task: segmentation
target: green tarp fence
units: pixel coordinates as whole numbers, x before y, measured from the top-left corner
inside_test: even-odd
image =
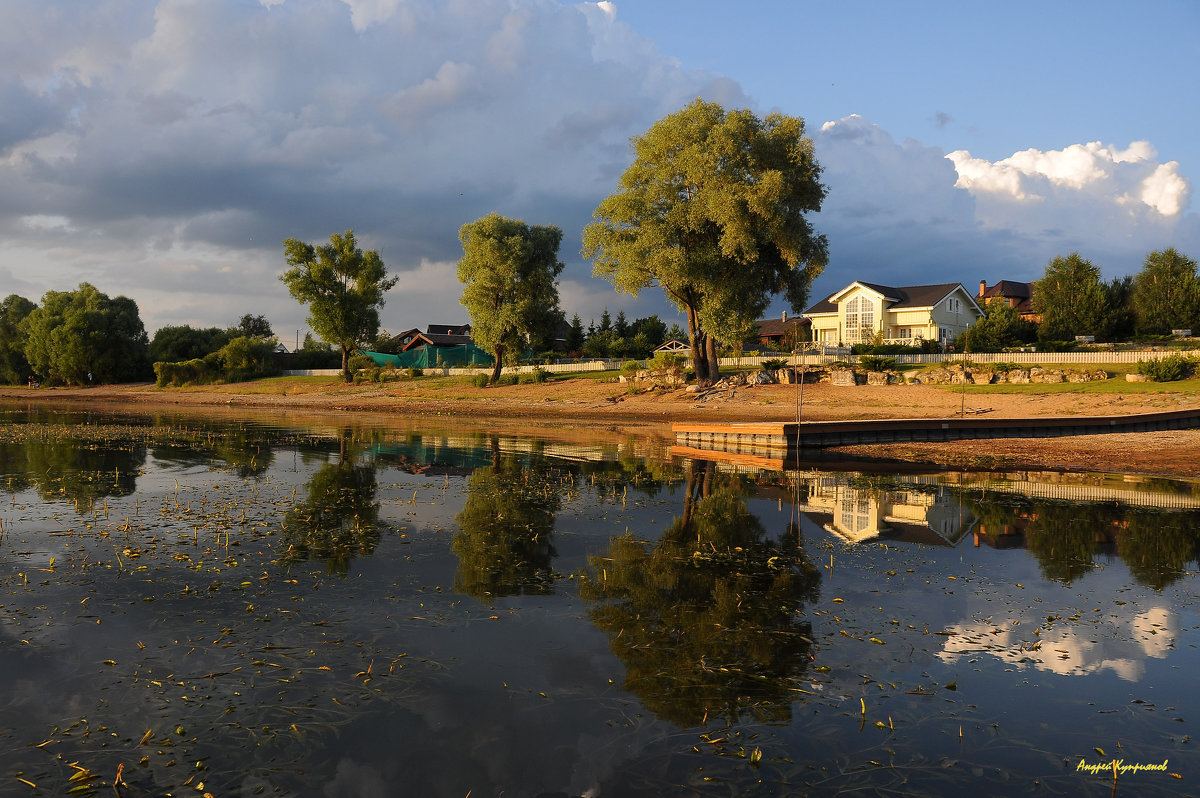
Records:
[[[489,367],[493,365],[494,361],[491,355],[472,344],[452,347],[423,347],[395,355],[363,350],[361,354],[368,355],[378,366],[385,367],[389,365],[399,369],[410,368],[452,368]]]

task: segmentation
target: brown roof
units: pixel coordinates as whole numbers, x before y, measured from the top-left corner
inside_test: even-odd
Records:
[[[1000,298],[1017,301],[1010,302],[1019,314],[1030,314],[1034,313],[1032,302],[1035,284],[1008,280],[1002,280],[990,287],[985,287],[981,297],[981,305],[986,305],[987,301],[993,298]]]
[[[780,337],[789,334],[797,327],[811,324],[810,320],[800,317],[794,317],[786,320],[775,318],[757,321],[758,328],[757,335],[761,337]]]

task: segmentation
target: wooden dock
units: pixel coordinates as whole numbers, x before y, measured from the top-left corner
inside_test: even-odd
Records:
[[[974,439],[1029,438],[1173,430],[1200,427],[1200,409],[1113,416],[1014,418],[989,418],[973,417],[800,422],[696,423],[688,422],[672,424],[677,444],[750,453],[790,452],[850,445],[924,441],[948,441]]]

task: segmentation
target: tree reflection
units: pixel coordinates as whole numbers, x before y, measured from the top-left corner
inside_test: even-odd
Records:
[[[787,723],[794,695],[790,688],[810,662],[811,625],[799,617],[804,605],[818,597],[820,575],[799,546],[797,530],[792,526],[781,541],[769,540],[758,518],[749,511],[736,484],[720,484],[712,463],[694,462],[688,480],[684,512],[658,542],[641,541],[628,534],[612,540],[609,557],[592,557],[580,592],[589,603],[592,621],[610,635],[612,651],[626,664],[626,686],[660,717],[683,726],[693,726],[720,715],[731,723],[747,712],[758,722]]]
[[[980,534],[991,545],[1007,549],[1013,539],[1035,555],[1044,578],[1065,584],[1071,584],[1091,572],[1096,554],[1114,554],[1125,564],[1136,582],[1160,590],[1180,579],[1200,553],[1200,512],[1173,512],[1110,504],[1089,504],[1023,500],[1015,505],[979,502],[972,509],[980,519]]]
[[[352,456],[346,456],[344,447],[339,462],[323,465],[307,483],[308,500],[290,509],[285,516],[283,527],[287,548],[279,560],[286,566],[309,560],[324,560],[330,574],[345,575],[353,558],[372,555],[380,539],[379,505],[376,500],[377,486],[374,464],[358,464]]]
[[[1131,508],[1125,515],[1117,534],[1117,544],[1120,557],[1138,582],[1160,591],[1181,578],[1186,572],[1187,563],[1197,558],[1197,547],[1200,542],[1200,514],[1194,511],[1185,513],[1165,513]]]
[[[123,439],[96,441],[63,436],[48,428],[29,428],[30,435],[23,440],[4,442],[0,447],[0,460],[9,474],[8,487],[9,492],[34,487],[44,500],[64,500],[74,502],[80,511],[90,509],[95,502],[104,498],[131,495],[136,488],[137,477],[145,463],[146,449],[143,444]]]
[[[548,594],[553,592],[552,561],[556,553],[552,543],[556,513],[561,505],[562,472],[539,457],[526,464],[516,457],[503,455],[493,448],[493,465],[476,469],[468,479],[466,504],[456,518],[459,529],[452,542],[452,550],[460,561],[455,580],[455,590],[478,598],[524,594]]]

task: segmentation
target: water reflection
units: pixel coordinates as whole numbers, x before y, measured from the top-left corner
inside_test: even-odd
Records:
[[[458,530],[453,539],[452,550],[459,560],[454,586],[456,590],[478,598],[527,594],[548,594],[554,591],[552,561],[556,553],[552,542],[556,514],[561,507],[563,489],[574,485],[575,476],[540,457],[525,460],[514,455],[501,455],[498,446],[493,449],[492,464],[475,469],[467,480],[465,505],[456,518]]]
[[[352,440],[343,436],[337,460],[321,466],[306,483],[307,499],[290,508],[283,519],[282,528],[286,548],[279,557],[280,563],[288,567],[307,560],[325,562],[328,574],[346,576],[353,558],[371,556],[379,542],[383,525],[379,521],[380,506],[377,496],[376,464],[371,460],[362,460]]]
[[[657,540],[640,538],[628,533],[612,540],[607,554],[592,556],[579,592],[590,603],[589,617],[609,635],[611,648],[626,666],[625,685],[656,715],[684,727],[722,718],[733,724],[745,715],[759,722],[785,723],[792,717],[793,685],[811,661],[812,629],[802,610],[819,596],[820,575],[801,547],[797,528],[789,525],[773,540],[745,503],[745,484],[718,474],[711,463],[694,462],[689,470],[683,514]]]
[[[796,476],[808,500],[802,509],[821,524],[826,530],[851,543],[858,543],[878,538],[956,546],[975,524],[975,516],[949,489],[935,483],[915,480],[904,482],[888,477],[858,475],[850,478],[843,474],[816,474]]]

